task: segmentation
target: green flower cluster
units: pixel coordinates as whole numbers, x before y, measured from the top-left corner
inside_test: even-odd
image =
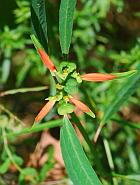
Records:
[[[57,67],[56,78],[58,82],[56,85],[56,96],[54,97],[50,97],[46,99],[50,100],[54,100],[53,99],[59,102],[58,105],[58,114],[63,115],[71,113],[74,111],[75,106],[70,103],[69,102],[69,97],[78,93],[78,87],[81,82],[82,84],[82,80],[79,73],[76,70],[76,66],[74,63],[64,62],[66,61],[62,62],[58,68]]]

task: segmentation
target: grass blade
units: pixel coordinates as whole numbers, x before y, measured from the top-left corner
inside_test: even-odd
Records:
[[[48,89],[48,87],[46,86],[42,86],[38,87],[24,88],[14,89],[5,91],[1,93],[0,92],[0,97],[8,95],[12,95],[17,93],[21,93],[34,92],[42,91]]]
[[[138,174],[137,174],[123,175],[115,173],[113,173],[113,177],[114,176],[121,179],[127,180],[140,182],[140,175]]]
[[[112,101],[108,106],[106,109],[106,110],[98,128],[94,137],[94,143],[96,143],[100,133],[103,127],[107,122],[109,120],[112,118],[113,114],[117,112],[125,101],[133,94],[138,87],[139,82],[140,78],[140,66],[138,66],[138,69],[136,74],[135,74],[126,81],[119,90]]]
[[[118,119],[111,119],[114,121],[121,125],[121,126],[126,127],[127,126],[134,129],[140,129],[140,123],[139,122],[137,123],[132,122]]]
[[[112,115],[117,112],[123,103],[134,93],[137,88],[137,85],[140,79],[140,66],[139,69],[136,74],[129,78],[122,86],[119,90],[117,94],[115,96],[113,100],[108,106],[108,107],[105,112],[104,115],[104,116],[101,122],[103,123],[101,124],[105,124],[110,118],[111,120]]]

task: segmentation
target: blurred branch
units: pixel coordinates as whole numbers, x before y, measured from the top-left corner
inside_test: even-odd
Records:
[[[42,87],[38,87],[24,88],[14,89],[5,91],[5,92],[0,93],[0,97],[7,96],[5,95],[10,95],[18,93],[34,92],[42,91],[48,89],[48,87],[46,86],[40,86]]]
[[[12,118],[18,122],[23,126],[25,126],[25,123],[22,121],[16,116],[6,108],[1,104],[0,105],[0,110],[4,111],[6,113]]]
[[[60,120],[55,120],[44,123],[34,125],[30,128],[25,128],[21,130],[16,132],[8,133],[7,136],[8,138],[13,137],[14,137],[24,134],[29,134],[42,131],[42,130],[47,129],[53,128],[56,127],[61,126],[63,123],[62,119],[58,119]]]

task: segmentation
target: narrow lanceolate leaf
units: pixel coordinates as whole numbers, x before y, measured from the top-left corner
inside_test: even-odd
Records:
[[[60,41],[61,49],[63,54],[68,54],[69,52],[70,45],[71,41],[72,30],[73,26],[73,20],[74,12],[76,4],[76,0],[61,0],[59,15],[59,27]]]
[[[132,70],[130,71],[118,73],[112,73],[113,76],[114,74],[117,78],[115,79],[120,79],[127,78],[133,75],[138,71],[136,70]]]
[[[139,86],[140,78],[140,67],[139,65],[137,72],[127,80],[125,82],[118,91],[114,97],[114,98],[110,104],[109,104],[104,113],[104,115],[102,119],[98,128],[94,137],[94,141],[96,144],[96,142],[103,127],[106,123],[106,122],[112,118],[113,114],[117,112],[125,101],[133,94],[138,87]]]
[[[38,114],[35,119],[35,122],[38,122],[44,118],[53,107],[55,103],[55,100],[50,100],[50,101],[45,104],[45,105]]]
[[[39,41],[46,51],[48,50],[47,43],[48,43],[47,30],[47,26],[46,13],[45,0],[31,0],[31,19],[33,31],[35,35],[39,40]]]
[[[111,118],[113,114],[117,112],[123,103],[134,93],[137,88],[139,83],[140,83],[140,65],[136,74],[135,74],[126,81],[125,82],[114,97],[113,101],[109,104],[107,109],[106,110],[104,114],[104,116],[102,120],[102,124],[106,124],[104,123],[106,122]]]
[[[62,154],[65,164],[68,174],[70,177],[74,185],[101,185],[101,183],[92,167],[91,166],[87,158],[79,141],[75,132],[75,131],[67,117],[64,117],[64,123],[61,129],[60,138]]]
[[[117,78],[117,76],[110,74],[95,73],[91,73],[87,74],[81,75],[81,79],[87,81],[101,82],[104,81],[111,80],[115,78]]]

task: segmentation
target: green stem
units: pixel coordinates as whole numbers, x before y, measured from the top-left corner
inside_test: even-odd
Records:
[[[14,137],[24,134],[29,134],[42,131],[42,130],[52,128],[59,126],[61,126],[63,123],[62,119],[58,120],[56,120],[50,121],[46,123],[41,124],[37,124],[30,128],[25,128],[21,130],[16,132],[8,133],[7,136],[8,138],[13,137]]]
[[[92,141],[89,139],[88,135],[85,130],[85,129],[80,122],[80,121],[73,112],[71,115],[71,116],[74,122],[78,128],[84,138],[90,149],[92,153],[94,153],[94,149]]]
[[[0,97],[8,95],[12,95],[18,93],[23,93],[34,92],[43,91],[49,88],[46,86],[39,86],[41,87],[37,87],[25,88],[13,89],[5,91],[0,93]]]
[[[63,57],[65,61],[68,61],[68,54],[63,54]]]
[[[109,144],[107,140],[108,139],[103,139],[103,141],[106,153],[109,165],[111,170],[114,170],[114,165],[112,156]]]
[[[94,143],[96,143],[100,134],[101,131],[104,125],[105,124],[100,124],[99,127],[98,127],[94,137]]]
[[[107,140],[108,139],[103,139],[103,141],[104,145],[107,158],[109,166],[112,171],[114,171],[114,164],[111,152],[109,144]],[[114,185],[118,185],[117,179],[114,177],[112,178],[113,182]]]
[[[124,179],[125,180],[129,180],[136,181],[138,180],[131,179],[129,179],[127,175],[123,175],[119,174],[113,172],[112,175],[113,176],[116,178]],[[140,181],[138,181],[138,182],[139,182]]]

